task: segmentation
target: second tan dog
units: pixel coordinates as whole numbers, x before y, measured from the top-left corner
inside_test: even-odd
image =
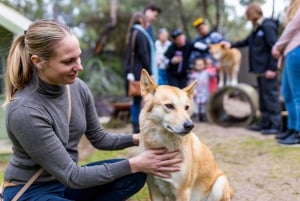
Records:
[[[230,48],[225,46],[227,45],[220,43],[216,43],[218,44],[211,44],[209,47],[210,52],[217,61],[218,61],[219,65],[219,80],[218,87],[221,87],[231,85],[237,85],[238,83],[238,73],[240,68],[241,60],[241,54],[239,50],[235,48]]]
[[[231,201],[233,193],[226,176],[223,171],[219,169],[211,151],[198,138],[192,131],[194,125],[190,118],[192,111],[193,92],[196,82],[195,82],[183,89],[165,85],[158,86],[152,79],[144,69],[141,76],[141,91],[144,101],[144,105],[140,115],[140,125],[141,133],[140,146],[142,150],[161,148],[163,147],[171,152],[177,150],[182,154],[183,160],[180,167],[180,171],[172,173],[171,179],[166,179],[151,175],[149,175],[147,183],[152,201]]]

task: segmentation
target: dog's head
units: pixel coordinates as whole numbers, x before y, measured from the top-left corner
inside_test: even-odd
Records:
[[[225,50],[226,52],[226,49],[230,49],[223,43],[217,43],[215,44],[210,44],[209,47],[209,51],[215,59],[219,60],[222,57],[224,53]]]
[[[193,97],[194,89],[197,82],[195,81],[191,84],[183,89],[167,85],[158,86],[154,81],[149,75],[146,70],[143,69],[140,81],[141,81],[141,93],[143,97],[144,102],[144,106],[141,112],[140,119],[141,128],[148,121],[154,122],[155,126],[160,127],[159,129],[164,129],[172,133],[180,135],[184,135],[190,133],[194,126],[194,125],[190,117],[192,113]]]

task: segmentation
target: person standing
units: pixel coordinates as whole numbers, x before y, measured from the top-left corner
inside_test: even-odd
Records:
[[[197,58],[193,61],[195,62],[193,66],[193,68],[189,76],[189,83],[191,83],[196,80],[197,80],[197,84],[194,93],[194,106],[195,104],[194,114],[200,122],[201,121],[207,121],[206,114],[206,105],[210,96],[210,83],[209,81],[210,75],[206,68],[205,58]]]
[[[300,0],[291,0],[285,19],[285,28],[283,32],[278,40],[275,44],[272,49],[272,55],[280,61],[284,58],[284,66],[282,76],[282,95],[284,100],[285,106],[288,112],[287,130],[283,133],[275,137],[278,139],[279,144],[286,145],[299,145],[300,143],[300,88],[300,79],[299,81],[300,73],[300,32]]]
[[[156,37],[155,37],[152,25],[157,19],[162,10],[161,9],[161,8],[152,3],[149,3],[144,9],[143,13],[146,17],[148,25],[147,24],[147,28],[145,28],[148,34],[152,40],[151,40],[154,46],[155,46],[154,42],[155,44]],[[159,77],[158,73],[158,69],[156,65],[153,65],[151,71],[152,69],[152,76],[154,80],[158,83],[158,77]],[[155,49],[154,50],[155,52]]]
[[[208,24],[204,21],[204,19],[200,17],[195,20],[194,19],[193,25],[196,30],[197,30],[198,34],[198,35],[192,42],[192,49],[191,54],[189,60],[190,66],[191,68],[194,63],[194,59],[199,58],[211,58],[213,61],[215,65],[216,61],[209,52],[209,45],[212,44],[218,43],[225,40],[225,38],[219,33],[215,31],[211,31]]]
[[[172,44],[170,45],[165,54],[166,57],[169,61],[166,72],[167,72],[167,76],[168,84],[179,88],[183,88],[187,86],[189,65],[188,62],[190,51],[191,44],[186,38],[186,37],[180,29],[176,29],[172,32],[171,36],[173,40]]]
[[[77,77],[79,72],[83,70],[80,57],[81,51],[78,39],[67,26],[55,20],[46,19],[33,22],[25,32],[17,37],[12,44],[7,60],[6,85],[5,101],[3,106],[6,110],[6,131],[12,143],[13,152],[4,173],[3,197],[5,201],[11,200],[30,179],[37,174],[37,178],[31,186],[24,192],[19,200],[48,200],[65,201],[69,200],[80,201],[88,200],[92,201],[101,200],[117,201],[126,200],[137,192],[145,185],[146,173],[153,174],[161,177],[170,178],[170,172],[179,170],[178,165],[182,160],[177,152],[168,153],[163,149],[145,151],[129,159],[113,159],[102,161],[98,161],[82,166],[78,165],[79,155],[78,144],[84,134],[95,148],[103,150],[116,150],[139,145],[139,134],[115,134],[105,131],[99,121],[93,97],[86,83]]]
[[[280,134],[282,127],[282,120],[281,113],[282,109],[279,97],[279,89],[277,77],[277,62],[271,53],[272,48],[276,41],[278,36],[278,22],[272,19],[266,18],[264,16],[260,4],[256,3],[252,3],[247,6],[246,13],[247,19],[253,23],[253,29],[246,39],[231,44],[231,47],[244,47],[249,46],[249,71],[257,76],[257,80],[259,97],[259,104],[261,116],[258,122],[248,127],[250,130],[259,131],[263,134]]]
[[[146,69],[149,74],[153,76],[152,68],[156,68],[154,44],[151,38],[146,31],[146,29],[148,26],[147,20],[144,14],[140,12],[136,12],[138,13],[134,13],[132,17],[128,27],[127,38],[127,49],[125,61],[125,68],[126,92],[128,92],[128,79],[140,80],[141,72],[143,68]],[[133,133],[139,133],[139,116],[141,108],[142,98],[141,96],[134,96],[130,111],[132,125],[133,127]],[[129,77],[130,74],[133,77]]]
[[[151,38],[152,38],[153,42],[155,42],[155,37],[152,25],[155,22],[162,11],[161,8],[152,3],[150,3],[145,7],[143,12],[147,19],[149,23],[149,25],[146,29]]]
[[[156,57],[158,70],[158,84],[161,85],[166,85],[167,83],[166,68],[168,61],[168,59],[163,55],[171,44],[171,41],[168,40],[169,36],[169,33],[167,29],[163,28],[159,30],[158,34],[158,38],[155,42],[156,53]]]

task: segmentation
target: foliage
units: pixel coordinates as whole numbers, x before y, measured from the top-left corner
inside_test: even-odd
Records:
[[[44,18],[54,18],[63,21],[72,28],[74,32],[79,38],[82,51],[82,59],[83,63],[93,63],[98,66],[99,62],[89,61],[91,57],[95,56],[93,52],[100,35],[107,26],[110,19],[110,1],[96,0],[2,0],[1,2],[15,9],[33,21]],[[236,10],[232,7],[228,6],[224,0],[217,0],[213,1],[205,0],[153,0],[152,2],[161,7],[162,11],[158,19],[153,25],[154,33],[159,29],[164,27],[171,31],[176,28],[184,29],[190,41],[198,35],[191,23],[198,17],[203,17],[210,25],[212,29],[217,28],[229,41],[242,39],[249,33],[245,28],[246,17],[236,17]],[[109,32],[101,59],[110,68],[103,68],[113,70],[114,74],[123,75],[123,68],[121,64],[124,63],[127,46],[125,40],[129,22],[133,13],[138,11],[142,12],[144,8],[149,2],[148,0],[118,0],[117,22],[116,26]],[[105,75],[97,79],[98,71],[102,69],[95,67],[97,71],[87,72],[87,70],[82,74],[85,80],[93,79],[89,83],[98,94],[102,92],[107,92],[108,88],[102,89],[98,87],[108,87],[108,82],[113,81],[109,85],[116,84],[115,88],[124,89],[118,84],[121,82],[113,80],[114,75],[110,76]],[[252,0],[240,0],[240,5],[245,5]],[[113,90],[112,93],[123,94],[122,90]],[[115,57],[111,57],[112,53]],[[263,2],[266,0],[259,0]],[[96,83],[99,81],[103,83]]]
[[[121,95],[125,93],[124,90],[124,81],[122,77],[116,73],[115,72],[112,68],[103,65],[102,61],[98,58],[92,58],[87,61],[84,71],[80,74],[80,76],[87,84],[91,90],[94,96],[116,95]]]

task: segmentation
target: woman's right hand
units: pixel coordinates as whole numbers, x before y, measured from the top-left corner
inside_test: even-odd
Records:
[[[182,157],[178,151],[173,152],[169,152],[164,148],[160,148],[162,149],[148,150],[144,151],[138,155],[134,157],[129,159],[130,166],[133,173],[138,172],[142,172],[147,173],[161,177],[166,178],[170,178],[172,172],[175,172],[180,170],[180,164],[183,160]]]

